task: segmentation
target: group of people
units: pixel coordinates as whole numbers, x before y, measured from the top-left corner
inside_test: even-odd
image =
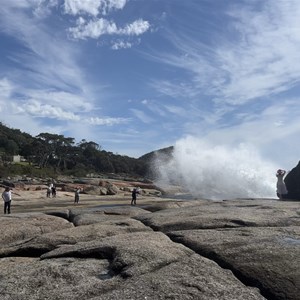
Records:
[[[12,198],[12,194],[17,194],[15,195],[21,196],[18,194],[11,191],[13,190],[9,187],[5,187],[5,188],[2,194],[2,198],[4,202],[4,214],[10,214],[11,212],[11,206]],[[49,196],[52,195],[52,197],[56,197],[56,189],[54,185],[52,184],[50,184],[47,188],[47,197],[51,197]],[[78,186],[75,190],[75,196],[74,203],[79,203],[79,195],[81,191],[81,188],[79,187]]]
[[[283,199],[288,193],[288,192],[284,179],[286,172],[285,170],[279,169],[276,173],[277,181],[276,188],[277,195],[279,199]],[[11,213],[11,209],[12,193],[11,189],[12,188],[6,187],[2,194],[2,198],[4,202],[4,214],[9,214]],[[131,205],[136,205],[137,195],[138,194],[140,193],[139,188],[133,188],[132,193]],[[49,196],[52,195],[52,197],[56,197],[56,189],[54,185],[50,184],[47,189],[47,197],[51,197]],[[74,204],[78,204],[79,202],[79,196],[81,192],[82,189],[78,186],[75,190]]]

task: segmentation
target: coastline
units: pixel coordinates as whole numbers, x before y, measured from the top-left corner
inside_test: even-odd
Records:
[[[57,196],[53,198],[46,198],[46,190],[21,190],[13,189],[11,209],[11,213],[46,212],[56,210],[80,208],[110,207],[121,206],[130,206],[131,198],[131,193],[119,193],[116,195],[108,195],[102,196],[98,195],[80,194],[80,200],[78,204],[74,204],[74,193],[57,190]],[[155,203],[173,201],[176,199],[153,196],[145,196],[139,195],[137,199],[137,207],[147,206]]]

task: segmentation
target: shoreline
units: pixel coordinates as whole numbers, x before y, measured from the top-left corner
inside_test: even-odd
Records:
[[[12,196],[11,214],[17,213],[44,212],[66,209],[75,209],[79,208],[83,209],[88,208],[126,206],[131,206],[131,197],[130,193],[122,193],[115,195],[108,195],[102,196],[98,195],[80,194],[80,199],[78,204],[74,204],[74,192],[57,191],[57,197],[46,197],[45,191],[21,191],[14,188]],[[158,197],[156,196],[138,196],[136,207],[144,207],[156,203],[172,201],[176,201],[175,199]]]

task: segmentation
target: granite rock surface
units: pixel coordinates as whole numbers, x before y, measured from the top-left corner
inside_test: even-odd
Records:
[[[77,300],[82,299],[98,300],[123,299],[239,299],[243,300],[252,299],[299,299],[300,291],[300,207],[294,202],[258,199],[245,199],[243,200],[211,201],[204,200],[167,202],[168,204],[159,203],[144,207],[123,206],[108,208],[60,210],[44,213],[14,214],[0,218],[2,234],[0,240],[0,300],[51,299]]]

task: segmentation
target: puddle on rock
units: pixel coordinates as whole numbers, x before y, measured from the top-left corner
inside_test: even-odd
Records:
[[[293,245],[300,245],[300,239],[290,238],[292,237],[285,237],[287,238],[283,238],[283,241],[288,244]]]

